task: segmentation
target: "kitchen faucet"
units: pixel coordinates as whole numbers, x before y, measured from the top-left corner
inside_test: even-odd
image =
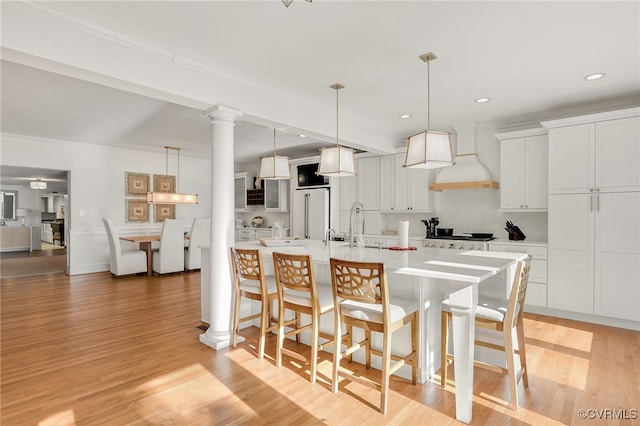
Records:
[[[335,233],[334,229],[330,228],[326,231],[325,236],[325,241],[324,239],[325,246],[328,245],[330,240],[331,240],[331,236],[335,234]]]
[[[353,216],[354,212],[357,213],[362,213],[363,217],[362,223],[363,227],[362,232],[364,232],[364,212],[365,212],[363,204],[359,201],[355,201],[352,206],[350,211],[349,222],[349,247],[356,247],[356,243],[353,238]]]

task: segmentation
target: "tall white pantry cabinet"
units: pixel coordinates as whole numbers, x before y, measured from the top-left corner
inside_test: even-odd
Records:
[[[549,131],[548,282],[548,308],[640,322],[640,107],[613,112],[551,121],[542,123]]]

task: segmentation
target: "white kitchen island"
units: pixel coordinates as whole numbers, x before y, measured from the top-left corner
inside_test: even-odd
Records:
[[[257,242],[244,242],[235,244],[239,248],[255,248],[262,252],[266,273],[273,273],[272,255],[273,251],[312,255],[317,281],[330,283],[329,262],[330,257],[356,261],[384,262],[391,293],[419,300],[421,307],[419,325],[419,379],[422,384],[440,368],[440,302],[448,297],[451,301],[453,316],[453,347],[456,365],[456,419],[469,424],[472,418],[473,367],[475,329],[474,324],[479,288],[482,292],[483,284],[492,282],[492,292],[495,293],[495,282],[498,277],[503,284],[501,291],[507,296],[510,288],[517,261],[525,258],[527,254],[473,251],[461,252],[443,249],[425,248],[409,251],[398,251],[374,248],[352,248],[343,243],[333,242],[326,246],[321,241],[305,240],[301,246],[266,247]],[[409,352],[409,329],[394,334],[393,352],[400,354]],[[321,324],[322,330],[332,332],[333,320],[327,317]],[[206,271],[208,254],[203,252],[203,280],[209,275]],[[409,373],[404,366],[397,374],[407,377]],[[208,291],[208,283],[203,281],[203,293]],[[204,303],[209,299],[203,295]]]

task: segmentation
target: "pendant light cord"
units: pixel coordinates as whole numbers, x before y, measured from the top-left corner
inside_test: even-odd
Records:
[[[431,130],[430,129],[430,64],[431,60],[428,60],[427,63],[427,131]]]
[[[336,144],[339,148],[339,121],[339,103],[338,99],[339,95],[339,90],[340,86],[336,85]]]

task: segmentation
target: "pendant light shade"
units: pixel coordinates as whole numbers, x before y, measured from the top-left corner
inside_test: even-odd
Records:
[[[176,192],[163,192],[157,191],[151,192],[147,192],[146,202],[150,204],[197,204],[197,194],[189,194],[179,193],[179,173],[180,153],[179,155],[180,148],[168,146],[165,146],[165,151],[166,165],[165,174],[168,175],[168,154],[169,150],[176,150],[178,153],[178,167],[175,187]]]
[[[355,169],[354,150],[352,149],[340,146],[338,133],[339,127],[338,91],[345,87],[339,83],[329,86],[336,91],[336,147],[322,148],[320,156],[320,162],[317,174],[321,175],[333,177],[352,176],[356,174]]]
[[[445,132],[424,131],[408,138],[408,145],[405,162],[405,167],[433,169],[452,165],[452,161],[453,157],[451,147],[450,134]]]
[[[274,149],[273,156],[263,157],[260,158],[260,166],[258,179],[273,180],[280,180],[291,179],[289,161],[289,157],[276,155],[275,140],[276,142],[276,130],[275,127],[273,131],[274,135],[273,140]]]
[[[432,169],[449,166],[453,164],[453,152],[451,142],[450,133],[446,132],[436,132],[430,130],[430,61],[435,60],[437,57],[434,53],[430,52],[420,56],[420,59],[427,63],[427,129],[424,131],[409,137],[404,167]]]

